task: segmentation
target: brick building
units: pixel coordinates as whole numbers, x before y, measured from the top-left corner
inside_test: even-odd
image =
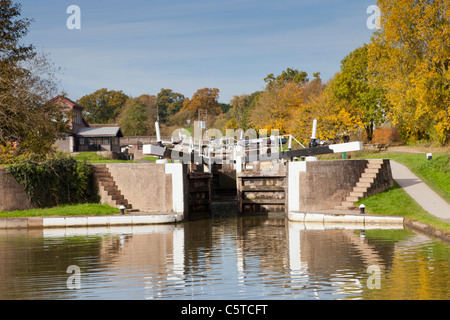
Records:
[[[68,152],[95,151],[109,151],[120,152],[120,138],[124,136],[119,126],[103,124],[89,124],[82,115],[83,107],[70,99],[62,96],[57,96],[48,103],[61,103],[67,111],[67,114],[69,118],[69,126],[70,128],[64,139],[60,139],[55,142],[57,149],[61,151]]]

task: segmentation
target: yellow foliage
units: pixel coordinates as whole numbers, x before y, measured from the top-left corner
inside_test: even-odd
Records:
[[[290,120],[289,127],[290,131],[297,139],[303,143],[307,143],[311,139],[312,124],[314,119],[318,119],[317,134],[317,138],[325,140],[334,139],[344,134],[354,134],[363,128],[362,117],[359,109],[352,107],[349,103],[336,99],[329,84],[324,90],[309,98],[307,104],[302,105],[302,108],[297,109]]]
[[[382,29],[375,33],[369,46],[369,68],[373,81],[381,85],[385,90],[387,99],[391,107],[387,115],[392,119],[394,125],[398,125],[401,132],[408,139],[430,138],[442,144],[447,142],[450,131],[449,109],[450,99],[450,79],[449,75],[450,59],[450,2],[439,0],[424,2],[420,1],[414,2],[403,0],[379,0],[378,4],[381,11],[381,21]]]
[[[318,139],[333,139],[345,134],[352,134],[356,133],[363,128],[361,110],[335,98],[330,88],[322,85],[319,86],[317,82],[306,83],[299,85],[293,82],[289,82],[278,86],[268,86],[264,92],[262,92],[250,117],[250,123],[254,129],[265,129],[269,131],[273,129],[278,129],[280,134],[293,134],[301,143],[305,144],[311,139],[312,124],[314,119],[318,119],[317,136]],[[314,86],[313,89],[309,87],[310,85]]]
[[[239,127],[238,123],[237,123],[236,119],[232,118],[231,120],[227,121],[226,125],[225,126],[226,129],[238,129]]]
[[[289,126],[288,124],[294,114],[303,107],[302,88],[293,82],[289,82],[282,86],[271,86],[263,92],[258,100],[251,116],[250,117],[250,123],[254,128],[271,130],[274,129],[278,129],[280,134],[284,134],[288,132]]]

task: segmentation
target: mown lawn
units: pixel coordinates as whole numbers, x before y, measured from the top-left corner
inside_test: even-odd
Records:
[[[91,163],[137,163],[136,161],[126,160],[113,160],[99,155],[95,152],[82,152],[72,157],[75,159],[79,161],[85,161]]]
[[[413,199],[395,182],[394,187],[381,193],[362,199],[355,203],[358,206],[363,203],[366,207],[366,213],[370,214],[402,216],[409,219],[432,225],[440,229],[450,232],[450,223],[445,222],[430,214],[425,210]]]
[[[55,207],[50,208],[38,209],[34,209],[19,211],[14,211],[8,212],[4,211],[0,211],[0,217],[25,217],[48,216],[71,216],[94,215],[108,215],[120,213],[120,209],[104,204],[77,204],[73,205],[63,205]]]
[[[159,158],[155,156],[149,156],[147,157],[143,157],[142,160],[144,160],[148,161],[157,162],[155,161]]]

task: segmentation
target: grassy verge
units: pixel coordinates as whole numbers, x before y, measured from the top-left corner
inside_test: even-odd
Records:
[[[445,222],[432,215],[427,212],[414,200],[396,183],[395,183],[394,187],[381,193],[360,200],[356,203],[358,206],[363,203],[366,207],[366,212],[370,214],[385,215],[393,215],[402,216],[409,219],[427,224],[448,232],[450,232],[450,223]]]
[[[113,160],[99,155],[95,152],[82,152],[72,157],[75,159],[79,161],[85,161],[91,163],[137,163],[136,161],[126,160]]]
[[[120,213],[120,210],[105,204],[77,204],[73,205],[64,205],[51,208],[39,209],[32,209],[28,210],[7,212],[5,211],[0,211],[0,218],[9,217],[25,217],[48,216],[69,216],[92,215],[108,215]]]
[[[148,157],[144,157],[140,159],[148,161],[157,162],[155,161],[159,158],[155,156],[155,157],[150,156]]]
[[[154,162],[156,163],[156,160],[160,159],[159,158],[155,156],[151,156],[147,157],[140,158],[143,160]],[[171,161],[169,158],[168,163],[172,163],[172,159]]]

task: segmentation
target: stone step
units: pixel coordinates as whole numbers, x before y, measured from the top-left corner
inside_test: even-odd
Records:
[[[376,173],[367,173],[365,172],[361,174],[361,178],[376,178]]]
[[[374,178],[372,177],[361,177],[359,180],[359,182],[369,183],[370,184],[374,182]],[[370,188],[370,185],[369,186]]]
[[[361,178],[360,181],[356,183],[356,187],[365,188],[369,188],[371,186],[371,182],[361,181]]]
[[[353,189],[345,199],[340,206],[334,208],[343,210],[347,209],[358,209],[353,203],[365,197],[367,193],[368,188],[370,188],[372,184],[375,180],[381,168],[383,163],[383,159],[370,159],[365,169],[356,185]]]
[[[115,182],[111,179],[112,180],[105,180],[101,182],[101,185],[106,189],[110,187],[112,187],[116,186]]]
[[[368,189],[368,186],[361,187],[357,186],[356,185],[353,189],[353,192],[359,192],[366,193]]]
[[[110,174],[109,170],[107,169],[100,169],[102,170],[98,169],[100,170],[93,170],[95,176],[101,175]]]
[[[125,208],[125,210],[126,208],[128,212],[129,210],[129,212],[133,210],[140,211],[136,209],[133,209],[131,204],[126,203],[116,202],[117,206],[121,207],[119,206],[123,205]]]
[[[128,203],[129,202],[125,199],[126,200],[115,200],[115,205],[118,207],[122,205],[126,207],[126,209],[132,209],[132,205]]]
[[[110,176],[108,177],[101,177],[96,179],[102,184],[105,182],[114,182],[114,179]]]
[[[109,196],[114,199],[124,198],[120,191],[116,190],[117,191],[111,191],[107,192],[108,196]]]
[[[104,190],[110,195],[114,193],[120,193],[120,191],[116,185],[111,186],[105,187],[104,186]]]
[[[95,169],[102,168],[106,168],[106,164],[92,164],[91,167]]]
[[[365,192],[358,192],[352,191],[349,196],[352,197],[358,197],[359,199],[364,197],[365,196]]]
[[[358,207],[354,206],[352,202],[346,202],[344,201],[340,206],[336,206],[335,209],[338,210],[356,210],[357,208]]]
[[[111,174],[108,168],[104,165],[94,165],[92,166],[96,178],[104,189],[113,202],[118,206],[124,205],[128,212],[138,212],[138,209],[133,209],[132,205],[128,203],[128,200],[122,195]]]
[[[352,203],[354,202],[348,201],[343,201],[341,205],[346,207],[349,208],[356,208],[356,206]]]
[[[121,190],[110,190],[112,191],[108,191],[107,194],[112,197],[117,196],[122,196],[123,198],[123,196],[120,191]]]
[[[112,196],[112,200],[116,202],[117,205],[124,205],[128,204],[128,202],[123,196],[119,197],[114,196],[113,198]]]
[[[110,173],[109,174],[109,170],[108,172],[101,172],[95,173],[95,177],[98,179],[112,177]]]
[[[118,207],[122,205],[126,206],[125,207],[129,204],[126,200],[127,199],[112,199],[112,200],[115,204],[116,207]]]
[[[107,167],[105,166],[96,166],[92,167],[92,170],[100,172],[102,172],[106,170],[107,171],[109,171]]]
[[[353,202],[351,203],[358,201],[359,199],[359,197],[353,196],[347,196],[346,199],[347,202]]]

